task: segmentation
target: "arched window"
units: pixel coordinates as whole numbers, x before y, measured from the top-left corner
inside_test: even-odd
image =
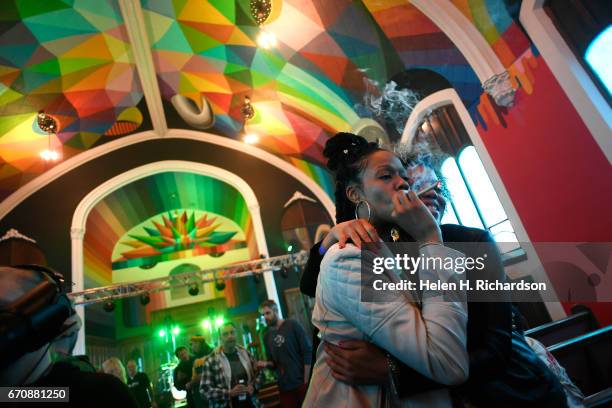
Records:
[[[454,105],[450,104],[436,108],[423,119],[413,143],[426,143],[435,149],[439,149],[449,156],[441,165],[440,172],[445,179],[445,183],[450,196],[447,207],[442,219],[442,223],[452,223],[489,230],[494,239],[498,242],[502,253],[508,253],[520,248],[514,229],[488,175],[484,165],[471,141]]]
[[[446,180],[448,190],[451,196],[448,206],[441,223],[455,223],[472,227],[488,229],[495,240],[501,244],[501,249],[506,252],[519,248],[518,241],[512,226],[481,160],[473,146],[469,146],[462,149],[457,158],[449,156],[442,165],[441,171]]]
[[[585,53],[585,60],[607,90],[608,94],[612,94],[612,25],[609,25],[606,29],[597,36],[589,45]]]
[[[612,103],[612,49],[612,8],[608,0],[577,0],[573,1],[561,0],[546,0],[543,8],[577,59],[584,68],[609,104]]]

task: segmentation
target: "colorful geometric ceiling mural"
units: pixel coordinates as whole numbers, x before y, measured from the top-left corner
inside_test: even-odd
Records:
[[[0,200],[52,166],[40,158],[39,153],[50,144],[64,160],[97,145],[137,130],[147,129],[149,121],[138,76],[133,62],[125,28],[117,4],[112,0],[78,1],[44,0],[18,1],[2,1],[0,41]],[[36,125],[36,113],[41,110],[51,115],[59,122],[59,131],[48,140],[48,135]]]
[[[363,100],[367,80],[382,85],[395,75],[408,69],[427,68],[443,76],[454,86],[470,111],[474,113],[482,91],[479,80],[460,52],[437,26],[408,1],[292,0],[274,1],[282,7],[274,20],[265,22],[265,30],[277,36],[277,47],[266,49],[257,45],[257,38],[261,31],[250,14],[248,0],[141,0],[146,36],[149,40],[167,122],[170,128],[191,128],[174,109],[172,98],[179,94],[201,106],[205,96],[215,115],[214,127],[205,131],[238,140],[247,131],[259,134],[258,146],[285,159],[310,176],[330,194],[333,190],[323,164],[322,149],[327,139],[338,131],[346,131],[365,113],[356,106]],[[61,149],[62,160],[114,139],[152,128],[124,22],[116,0],[76,0],[22,1],[12,0],[3,3],[0,40],[0,200],[55,165],[40,159],[39,154],[49,143]],[[454,0],[455,6],[475,24],[505,63],[516,58],[525,47],[522,41],[512,43],[517,26],[510,18],[501,0]],[[55,117],[59,123],[59,132],[50,138],[34,124],[39,109]],[[240,110],[245,96],[250,96],[256,115],[245,124]]]
[[[529,48],[530,44],[529,40],[520,27],[513,19],[510,14],[509,7],[504,0],[451,0],[452,2],[462,14],[470,20],[487,41],[499,58],[505,67],[509,67],[513,63]],[[514,2],[516,5],[516,10],[512,10],[513,13],[518,13],[518,7],[521,2]]]
[[[230,220],[243,233],[245,238],[229,237],[245,242],[252,257],[258,257],[251,217],[244,199],[236,189],[214,178],[190,173],[167,172],[149,176],[129,184],[107,196],[94,207],[87,220],[84,242],[84,256],[85,284],[87,288],[107,285],[113,282],[113,261],[117,261],[121,254],[129,250],[129,246],[121,245],[122,241],[135,240],[125,235],[134,233],[133,227],[144,225],[148,227],[151,222],[160,220],[169,213],[174,217],[181,217],[185,210],[188,221],[192,213],[201,222],[202,210]],[[226,225],[219,227],[219,232],[236,230]],[[183,257],[186,251],[175,251],[175,255],[181,252],[177,258]],[[147,235],[141,228],[137,235]],[[209,214],[206,221],[213,219]],[[155,261],[163,262],[166,258]]]
[[[240,137],[244,120],[240,110],[245,96],[250,96],[257,115],[247,123],[247,131],[260,134],[260,145],[272,151],[322,164],[321,150],[327,138],[337,132],[349,129],[358,118],[355,106],[363,100],[366,79],[382,84],[399,72],[413,68],[431,69],[449,79],[468,103],[476,100],[482,91],[478,80],[461,54],[440,29],[409,3],[367,1],[363,2],[339,1],[335,2],[284,0],[279,18],[264,27],[276,35],[278,46],[270,49],[258,48],[257,37],[261,31],[249,14],[248,1],[233,2],[189,0],[171,5],[164,0],[149,0],[143,4],[162,94],[166,102],[166,113],[177,127],[189,127],[178,116],[169,102],[174,95],[181,94],[198,103],[202,94],[210,101],[216,118],[215,131],[233,137]]]
[[[413,5],[405,1],[389,1],[365,0],[364,3],[392,45],[392,49],[398,54],[402,64],[401,68],[392,74],[405,70],[422,68],[431,70],[439,74],[449,81],[457,91],[464,103],[469,107],[476,101],[482,92],[481,84],[473,70],[458,49],[446,35],[428,18]]]

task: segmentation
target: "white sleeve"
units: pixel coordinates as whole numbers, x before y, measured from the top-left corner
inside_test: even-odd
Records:
[[[466,329],[467,319],[466,304],[462,302],[445,302],[423,295],[422,311],[401,292],[385,292],[385,302],[361,302],[361,251],[355,247],[348,245],[342,249],[332,246],[322,263],[320,281],[321,295],[326,306],[338,313],[368,337],[373,343],[387,351],[409,366],[435,381],[446,385],[459,384],[467,379],[469,362],[466,346]],[[421,251],[427,255],[462,256],[460,252],[441,246],[433,248],[424,247]],[[438,273],[443,281],[448,271],[429,270],[421,273],[425,274]],[[379,276],[384,280],[384,274]]]

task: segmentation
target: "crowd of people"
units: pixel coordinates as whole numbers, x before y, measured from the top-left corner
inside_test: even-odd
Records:
[[[174,384],[177,389],[187,391],[187,406],[196,408],[211,407],[255,408],[261,406],[256,394],[263,384],[263,369],[272,369],[276,371],[280,397],[280,406],[286,408],[301,407],[304,398],[309,377],[312,350],[310,341],[304,329],[295,319],[280,319],[278,304],[271,300],[265,300],[258,309],[268,323],[263,345],[267,359],[257,360],[247,349],[237,343],[237,325],[231,321],[225,322],[219,329],[220,345],[214,349],[210,349],[200,336],[191,338],[191,355],[185,346],[178,347],[175,352],[176,356],[180,361],[174,371]]]
[[[13,267],[0,267],[0,382],[1,386],[56,387],[69,387],[69,406],[157,408],[151,381],[147,374],[139,371],[137,361],[130,359],[125,364],[117,357],[107,358],[97,370],[86,356],[73,356],[72,352],[82,324],[65,292],[62,275],[49,268],[36,265],[22,265]],[[269,325],[265,340],[268,359],[259,361],[237,342],[237,325],[231,321],[225,322],[219,329],[220,345],[212,350],[201,335],[191,337],[190,350],[183,346],[177,348],[175,353],[179,362],[174,371],[174,384],[177,389],[186,391],[187,407],[260,407],[256,392],[262,385],[263,369],[267,367],[277,371],[283,407],[301,407],[309,374],[311,351],[310,341],[299,323],[290,319],[280,319],[278,305],[272,301],[265,301],[260,309]]]
[[[281,408],[306,407],[419,407],[423,406],[504,407],[581,407],[581,392],[560,379],[533,350],[533,341],[525,338],[520,328],[520,317],[510,302],[468,302],[464,292],[445,302],[424,292],[416,299],[398,290],[383,302],[368,302],[362,300],[362,256],[374,246],[383,252],[390,242],[413,242],[421,255],[451,258],[474,255],[456,243],[472,243],[487,254],[485,272],[490,279],[506,279],[498,249],[488,231],[455,225],[439,225],[446,203],[434,162],[415,161],[415,156],[388,150],[355,134],[340,133],[327,142],[324,153],[336,178],[336,225],[313,247],[300,284],[303,293],[316,299],[311,319],[316,332],[311,340],[297,320],[281,318],[278,304],[268,299],[258,307],[267,324],[259,360],[237,342],[237,324],[228,320],[219,329],[219,345],[212,349],[201,335],[191,336],[190,347],[180,346],[174,351],[178,362],[173,374],[175,388],[185,391],[188,408],[255,408],[263,406],[256,395],[262,386],[264,369],[276,372]],[[151,381],[145,373],[138,371],[137,361],[108,358],[99,373],[84,356],[70,356],[81,324],[64,290],[62,275],[48,268],[34,265],[0,267],[0,365],[0,383],[4,386],[69,386],[71,406],[156,407]],[[440,267],[419,270],[420,277],[447,280],[454,271]],[[420,183],[436,186],[418,197],[412,187]],[[464,279],[474,280],[476,276],[468,271]]]
[[[580,392],[571,384],[561,382],[529,345],[517,323],[519,317],[512,304],[506,301],[485,303],[467,302],[465,293],[455,294],[451,301],[441,301],[423,291],[416,301],[405,292],[389,292],[383,302],[363,302],[362,297],[362,254],[384,248],[391,242],[414,242],[421,255],[444,257],[466,256],[465,247],[453,248],[458,243],[478,243],[475,248],[488,256],[484,272],[490,278],[504,280],[505,274],[497,247],[487,231],[455,225],[439,225],[446,204],[433,162],[413,161],[414,156],[397,154],[354,134],[341,133],[327,142],[324,152],[330,170],[336,174],[336,225],[324,239],[313,247],[301,281],[302,292],[316,299],[311,321],[321,337],[304,406],[365,407],[389,406],[424,407],[480,406],[582,407]],[[432,270],[419,270],[421,277],[446,281],[454,271],[435,266]],[[422,182],[423,175],[432,178],[424,183],[437,186],[419,197],[410,187]],[[476,276],[467,272],[466,280],[473,280]]]

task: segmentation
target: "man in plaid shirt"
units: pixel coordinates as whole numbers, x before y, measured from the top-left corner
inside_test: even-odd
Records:
[[[236,344],[236,325],[232,322],[227,322],[220,329],[221,345],[210,354],[204,363],[200,385],[200,392],[204,398],[208,399],[210,408],[257,408],[262,407],[255,394],[261,383],[263,373],[257,372],[256,362],[246,349]]]

